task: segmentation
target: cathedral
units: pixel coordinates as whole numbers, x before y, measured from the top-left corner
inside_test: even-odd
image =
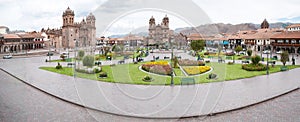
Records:
[[[63,17],[62,36],[62,47],[66,49],[73,48],[76,46],[76,40],[79,47],[84,47],[95,46],[96,42],[96,37],[95,16],[91,13],[84,19],[80,22],[74,22],[74,17],[75,15],[73,9],[72,11],[69,7],[63,12],[62,19]]]
[[[166,14],[166,16],[162,19],[162,20],[161,24],[157,24],[156,26],[155,19],[156,18],[151,17],[149,21],[149,28],[148,45],[157,45],[157,46],[161,45],[165,45],[166,42],[169,42],[169,36],[170,38],[172,34],[169,27],[169,19]]]

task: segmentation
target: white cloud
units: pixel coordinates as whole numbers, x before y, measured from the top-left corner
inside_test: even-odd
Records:
[[[81,21],[89,12],[92,12],[98,8],[102,4],[107,0],[74,0],[70,1],[60,0],[0,0],[0,12],[1,18],[0,25],[8,26],[12,30],[22,30],[31,31],[35,30],[38,31],[44,27],[57,28],[61,27],[62,23],[61,17],[63,12],[68,6],[75,11],[76,19],[77,22]],[[205,11],[212,21],[216,23],[220,22],[237,24],[238,23],[261,23],[265,18],[271,22],[277,22],[283,18],[287,18],[287,20],[294,20],[291,22],[300,22],[300,20],[292,19],[300,16],[299,8],[300,4],[300,0],[287,0],[283,1],[265,0],[217,0],[192,0]],[[121,33],[143,26],[148,26],[148,20],[152,15],[156,18],[156,22],[159,24],[166,13],[152,12],[146,12],[144,13],[137,13],[124,17],[109,30],[109,33],[114,33],[116,32]],[[124,8],[132,6],[132,4],[142,3],[146,1],[138,0],[114,0],[108,4],[110,5],[104,5],[109,9],[102,9],[105,15],[97,17],[96,23],[100,23],[115,12],[111,8],[118,8],[118,10],[125,10]],[[170,21],[170,27],[173,29],[179,27],[187,26],[187,24],[177,17],[168,14]],[[200,16],[196,10],[194,13],[185,13],[188,14],[192,14],[195,16]],[[170,0],[170,7],[174,4],[176,0]],[[190,8],[177,8],[182,10]],[[98,31],[97,36],[101,36]]]

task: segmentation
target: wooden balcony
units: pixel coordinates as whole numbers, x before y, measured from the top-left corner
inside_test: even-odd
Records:
[[[271,43],[272,46],[281,46],[294,47],[300,47],[300,44],[294,44],[280,43]]]

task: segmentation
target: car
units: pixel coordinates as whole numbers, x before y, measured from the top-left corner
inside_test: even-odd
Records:
[[[268,50],[264,50],[263,53],[265,54],[269,54],[271,52]]]
[[[241,51],[240,50],[239,55],[246,55],[246,52],[245,51]]]
[[[5,56],[4,54],[3,59],[11,59],[12,57],[12,55],[8,54],[6,55]]]
[[[53,52],[49,52],[48,51],[47,56],[53,56],[55,54]]]
[[[283,52],[281,51],[277,51],[276,54],[281,54]]]

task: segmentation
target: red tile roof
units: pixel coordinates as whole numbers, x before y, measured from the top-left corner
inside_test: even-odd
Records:
[[[300,31],[291,32],[287,31],[277,34],[274,35],[270,38],[273,39],[300,39]]]

